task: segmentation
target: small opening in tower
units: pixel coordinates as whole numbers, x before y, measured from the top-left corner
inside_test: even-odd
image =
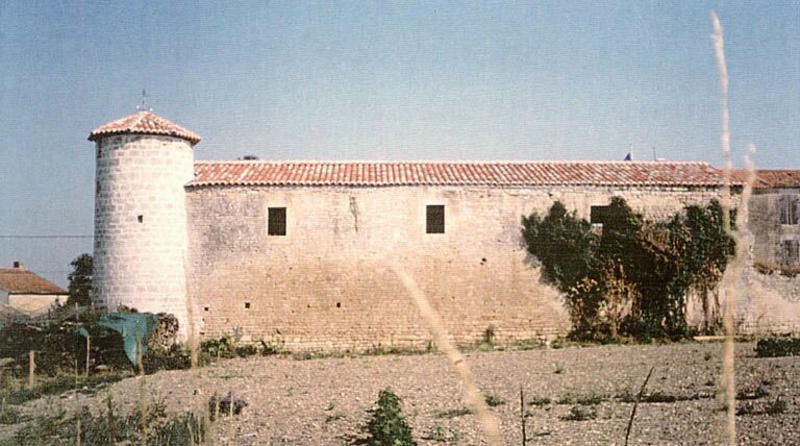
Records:
[[[251,304],[249,303],[251,302],[245,302],[244,305],[245,309],[250,309]]]
[[[205,306],[207,307],[204,307],[204,311],[208,312],[209,311],[209,307]]]
[[[138,214],[137,219],[139,223],[143,223],[143,215],[139,215]]]
[[[336,305],[337,308],[340,308],[341,307],[341,303],[339,302],[337,302]]]

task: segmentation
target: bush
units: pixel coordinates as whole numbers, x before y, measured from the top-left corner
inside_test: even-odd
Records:
[[[690,290],[702,296],[706,319],[718,316],[719,309],[710,307],[708,295],[717,285],[734,250],[734,240],[724,229],[722,223],[722,207],[715,200],[705,207],[689,206],[666,221],[652,221],[633,211],[622,198],[614,197],[609,205],[601,208],[598,217],[602,224],[602,235],[598,235],[589,222],[578,218],[576,212],[569,213],[561,202],[555,201],[544,218],[535,213],[522,218],[522,234],[529,252],[541,261],[543,276],[553,283],[565,296],[573,327],[570,337],[579,340],[593,340],[618,337],[618,332],[645,341],[655,338],[681,339],[691,334],[685,318],[686,296]],[[715,327],[716,322],[706,320],[706,330]]]
[[[757,342],[755,349],[757,357],[772,357],[795,356],[800,355],[800,338],[792,337],[773,337],[761,339]]]
[[[400,398],[387,388],[379,392],[379,396],[376,408],[370,411],[372,416],[367,426],[369,436],[366,440],[366,443],[371,446],[404,446],[417,445],[412,436],[411,430],[401,412],[400,402]]]
[[[168,351],[164,352],[153,349],[148,349],[142,360],[144,372],[147,374],[151,374],[161,370],[183,370],[191,367],[191,352],[180,345],[173,344]]]

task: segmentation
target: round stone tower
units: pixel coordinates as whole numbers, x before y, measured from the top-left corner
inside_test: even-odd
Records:
[[[147,111],[143,111],[98,127],[87,138],[96,143],[96,173],[93,296],[94,304],[115,311],[122,305],[144,312],[165,312],[174,314],[179,320],[182,335],[187,335],[187,291],[186,268],[188,252],[187,220],[184,185],[193,178],[193,147],[201,138],[190,131]]]

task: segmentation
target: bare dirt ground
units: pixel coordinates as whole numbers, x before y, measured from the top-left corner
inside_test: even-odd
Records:
[[[194,371],[170,371],[121,381],[91,397],[84,395],[46,398],[25,404],[24,411],[32,415],[87,405],[100,412],[107,404],[108,392],[121,409],[137,410],[141,399],[165,398],[168,411],[184,411],[216,392],[246,399],[249,405],[239,416],[222,418],[212,424],[213,444],[289,444],[312,445],[345,444],[360,435],[380,390],[389,387],[403,400],[403,411],[419,444],[483,444],[483,434],[475,416],[465,410],[461,385],[445,356],[438,354],[394,355],[299,360],[277,357],[255,357],[225,361]],[[524,390],[527,438],[530,445],[623,444],[632,405],[624,396],[637,393],[651,366],[655,368],[646,390],[653,401],[639,404],[629,444],[647,445],[720,444],[723,413],[716,395],[720,376],[722,343],[668,345],[578,347],[521,351],[472,352],[465,355],[481,389],[496,405],[490,409],[499,420],[505,444],[521,444],[520,387]],[[752,343],[737,344],[736,383],[743,400],[738,402],[737,426],[740,444],[800,444],[800,358],[755,358]],[[573,411],[595,419],[569,420]]]

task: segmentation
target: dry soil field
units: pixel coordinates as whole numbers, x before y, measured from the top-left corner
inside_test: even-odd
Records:
[[[222,418],[213,424],[213,444],[344,444],[359,435],[380,390],[389,387],[402,398],[404,412],[419,444],[482,444],[483,434],[475,416],[468,412],[462,399],[462,387],[444,355],[438,354],[392,355],[301,360],[277,357],[255,357],[225,361],[196,371],[172,371],[121,381],[93,396],[73,395],[41,399],[24,404],[25,413],[33,414],[87,405],[98,411],[106,405],[108,391],[121,408],[137,409],[142,392],[149,398],[165,398],[168,411],[181,411],[215,392],[231,392],[250,404],[239,416]],[[631,444],[669,445],[674,444],[720,444],[722,414],[717,396],[722,344],[687,343],[670,345],[578,347],[521,351],[472,352],[466,355],[480,387],[492,404],[506,444],[521,444],[520,387],[524,390],[527,437],[529,445],[622,444],[631,409],[630,394],[636,394],[651,366],[655,367],[647,388],[648,401],[639,405],[631,436]],[[800,358],[755,358],[752,344],[737,344],[736,381],[742,400],[738,402],[737,426],[740,444],[800,444],[800,392],[796,384],[800,375]]]

